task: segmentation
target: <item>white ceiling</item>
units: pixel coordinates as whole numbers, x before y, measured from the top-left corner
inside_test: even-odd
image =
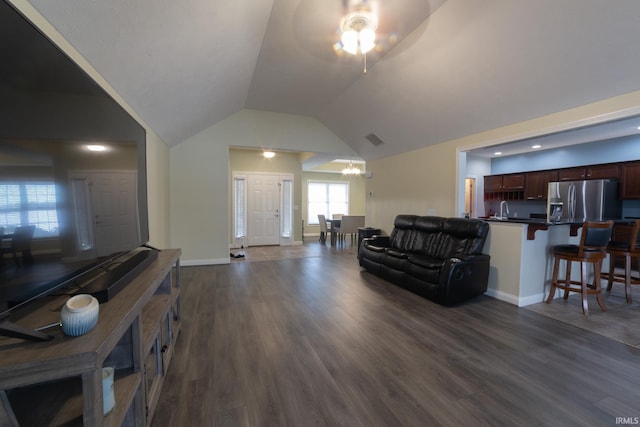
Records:
[[[551,0],[522,1],[506,0],[370,0],[379,13],[381,51],[368,56],[369,72],[362,76],[362,57],[337,56],[332,47],[339,37],[336,32],[345,0],[192,0],[170,1],[146,0],[30,0],[33,5],[87,59],[156,133],[169,144],[176,144],[244,108],[315,116],[366,160],[372,160],[548,114],[640,89],[640,56],[636,53],[640,32],[640,3],[636,0]],[[364,137],[374,132],[385,144],[375,146]]]

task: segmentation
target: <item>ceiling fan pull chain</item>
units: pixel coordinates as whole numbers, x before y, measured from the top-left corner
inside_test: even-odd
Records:
[[[367,52],[363,53],[363,59],[364,67],[363,74],[367,74],[367,64],[366,57],[366,53]]]

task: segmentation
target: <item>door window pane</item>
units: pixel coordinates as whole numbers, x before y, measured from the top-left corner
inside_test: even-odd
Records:
[[[293,189],[293,182],[290,180],[282,180],[282,192],[281,227],[281,237],[287,238],[292,237],[292,229]]]

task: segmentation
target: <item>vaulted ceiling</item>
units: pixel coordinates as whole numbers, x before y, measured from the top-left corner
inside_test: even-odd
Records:
[[[30,0],[36,9],[73,45],[167,144],[177,144],[244,108],[307,115],[318,119],[368,161],[529,119],[640,89],[640,58],[637,47],[640,36],[640,3],[636,0],[482,0],[369,0],[379,15],[378,50],[368,55],[368,74],[363,74],[362,56],[337,55],[333,45],[339,38],[338,25],[348,0],[188,0],[174,1],[142,0]],[[374,145],[365,137],[373,133],[385,143]]]

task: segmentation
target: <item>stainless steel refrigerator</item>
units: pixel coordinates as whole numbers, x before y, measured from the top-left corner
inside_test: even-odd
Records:
[[[596,180],[551,182],[548,187],[547,210],[547,222],[570,222],[601,221],[611,219],[621,219],[622,202],[618,197],[618,180]]]

